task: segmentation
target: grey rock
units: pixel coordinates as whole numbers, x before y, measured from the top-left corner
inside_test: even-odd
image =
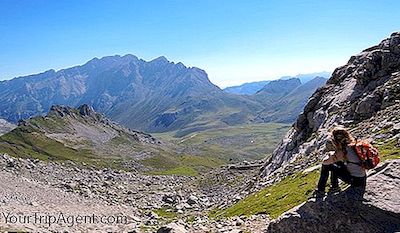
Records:
[[[157,230],[157,233],[186,233],[188,232],[183,225],[182,225],[175,223],[171,223]]]
[[[316,201],[312,199],[305,203],[292,209],[270,224],[267,232],[273,233],[278,232],[292,233],[325,232],[363,232],[368,233],[397,232],[400,228],[400,204],[398,201],[400,197],[400,159],[383,164],[372,172],[368,178],[368,184],[366,193],[364,197],[365,201],[361,199],[354,199],[356,193],[350,188],[344,192],[328,198],[321,202]]]
[[[394,134],[399,133],[400,133],[400,123],[395,124],[392,128],[392,130]]]
[[[178,203],[179,199],[178,195],[170,193],[168,194],[164,194],[162,197],[162,201],[164,201],[166,203],[170,204],[174,204]]]
[[[194,205],[198,203],[198,197],[194,196],[195,195],[190,195],[188,198],[187,203],[191,205]]]

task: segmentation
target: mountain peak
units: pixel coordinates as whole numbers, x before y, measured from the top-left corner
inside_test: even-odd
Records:
[[[71,107],[59,105],[52,105],[50,109],[48,115],[56,115],[62,117],[67,116],[65,115],[70,115],[73,113],[71,112],[72,108]]]
[[[138,61],[139,59],[135,56],[131,54],[127,54],[123,56],[118,55],[106,56],[100,58],[100,59],[96,57],[88,61],[84,66],[91,65],[95,67],[104,66],[113,66],[118,65],[125,64]]]
[[[84,116],[88,116],[92,117],[96,115],[97,114],[94,110],[93,107],[90,106],[86,104],[84,104],[82,105],[77,108],[79,111],[80,115]]]
[[[306,82],[306,83],[321,82],[325,82],[329,79],[320,76],[316,76],[316,77]]]
[[[152,63],[168,63],[170,62],[165,56],[161,56],[159,57],[158,57],[150,61]]]
[[[121,57],[122,58],[126,60],[138,60],[140,59],[136,56],[131,54],[127,54]]]
[[[57,105],[53,105],[50,109],[48,115],[48,116],[65,117],[72,117],[76,118],[79,117],[90,118],[96,121],[98,121],[102,119],[102,115],[94,111],[93,107],[90,106],[86,104],[84,104],[76,108],[77,109],[67,106]]]

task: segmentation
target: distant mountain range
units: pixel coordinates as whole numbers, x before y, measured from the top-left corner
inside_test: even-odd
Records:
[[[296,78],[300,79],[301,83],[303,83],[303,84],[315,78],[316,77],[322,77],[328,79],[331,75],[332,74],[331,72],[323,71],[324,72],[319,72],[304,74],[299,74],[295,76],[284,76],[279,79],[287,79]]]
[[[240,123],[248,121],[253,112],[261,108],[261,104],[239,96],[224,93],[221,89],[211,83],[203,70],[196,68],[189,68],[180,63],[169,62],[164,56],[148,62],[131,55],[111,56],[99,59],[95,58],[83,65],[58,71],[50,70],[43,73],[0,82],[0,116],[12,122],[38,115],[43,115],[55,104],[77,107],[82,104],[91,105],[97,111],[103,113],[108,117],[130,128],[151,132],[161,132],[189,128],[197,129],[206,127]]]
[[[256,94],[256,98],[269,99],[270,102],[268,106],[258,113],[257,118],[263,122],[293,122],[298,117],[295,115],[301,113],[310,96],[320,87],[326,83],[328,79],[321,77],[316,77],[301,85],[299,78],[295,78],[284,80],[279,80],[271,82]],[[271,98],[266,98],[267,96]]]
[[[258,91],[262,89],[263,87],[269,83],[269,81],[258,81],[260,82],[255,82],[245,83],[241,85],[228,87],[224,88],[223,90],[226,92],[234,94],[239,94],[250,95],[254,94]]]
[[[14,123],[38,115],[45,115],[53,105],[62,105],[74,107],[86,104],[113,120],[129,128],[149,132],[159,132],[176,131],[178,135],[184,135],[196,131],[246,123],[254,121],[268,121],[272,119],[278,122],[286,122],[290,119],[294,119],[302,108],[305,101],[293,102],[282,102],[285,96],[290,97],[289,93],[303,85],[299,78],[283,79],[269,82],[255,94],[247,96],[228,93],[211,83],[205,71],[195,67],[187,67],[181,63],[170,62],[164,57],[160,57],[151,61],[145,61],[133,55],[102,57],[101,59],[95,58],[83,65],[57,71],[51,70],[42,73],[0,82],[0,117]],[[296,113],[292,117],[284,116],[279,119],[280,114],[271,114],[283,105],[276,106],[277,100],[281,104],[287,104],[292,110],[284,109],[287,114]],[[300,99],[305,100],[313,93],[305,88],[303,93],[298,93]]]
[[[270,82],[274,80],[265,80],[267,81],[262,81],[245,83],[241,85],[229,87],[222,89],[226,92],[234,94],[249,95],[255,94],[268,84]],[[329,78],[331,74],[330,72],[327,72],[323,71],[325,72],[320,72],[305,74],[299,74],[295,76],[284,76],[278,79],[280,79],[285,80],[294,78],[298,78],[301,82],[303,84],[317,77]]]

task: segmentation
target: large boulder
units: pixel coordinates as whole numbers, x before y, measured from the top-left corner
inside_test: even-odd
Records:
[[[383,164],[378,168],[368,177],[367,184],[367,189],[364,196],[365,200],[360,200],[357,195],[354,195],[354,189],[350,188],[341,194],[327,197],[324,201],[317,201],[313,199],[287,212],[269,225],[267,232],[276,233],[328,232],[342,233],[352,232],[369,233],[400,232],[400,159]]]

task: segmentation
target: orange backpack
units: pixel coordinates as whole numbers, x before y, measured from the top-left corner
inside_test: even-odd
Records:
[[[366,169],[371,169],[376,167],[380,161],[378,149],[372,146],[369,142],[361,140],[357,141],[349,146],[354,149],[361,162],[361,166]]]

